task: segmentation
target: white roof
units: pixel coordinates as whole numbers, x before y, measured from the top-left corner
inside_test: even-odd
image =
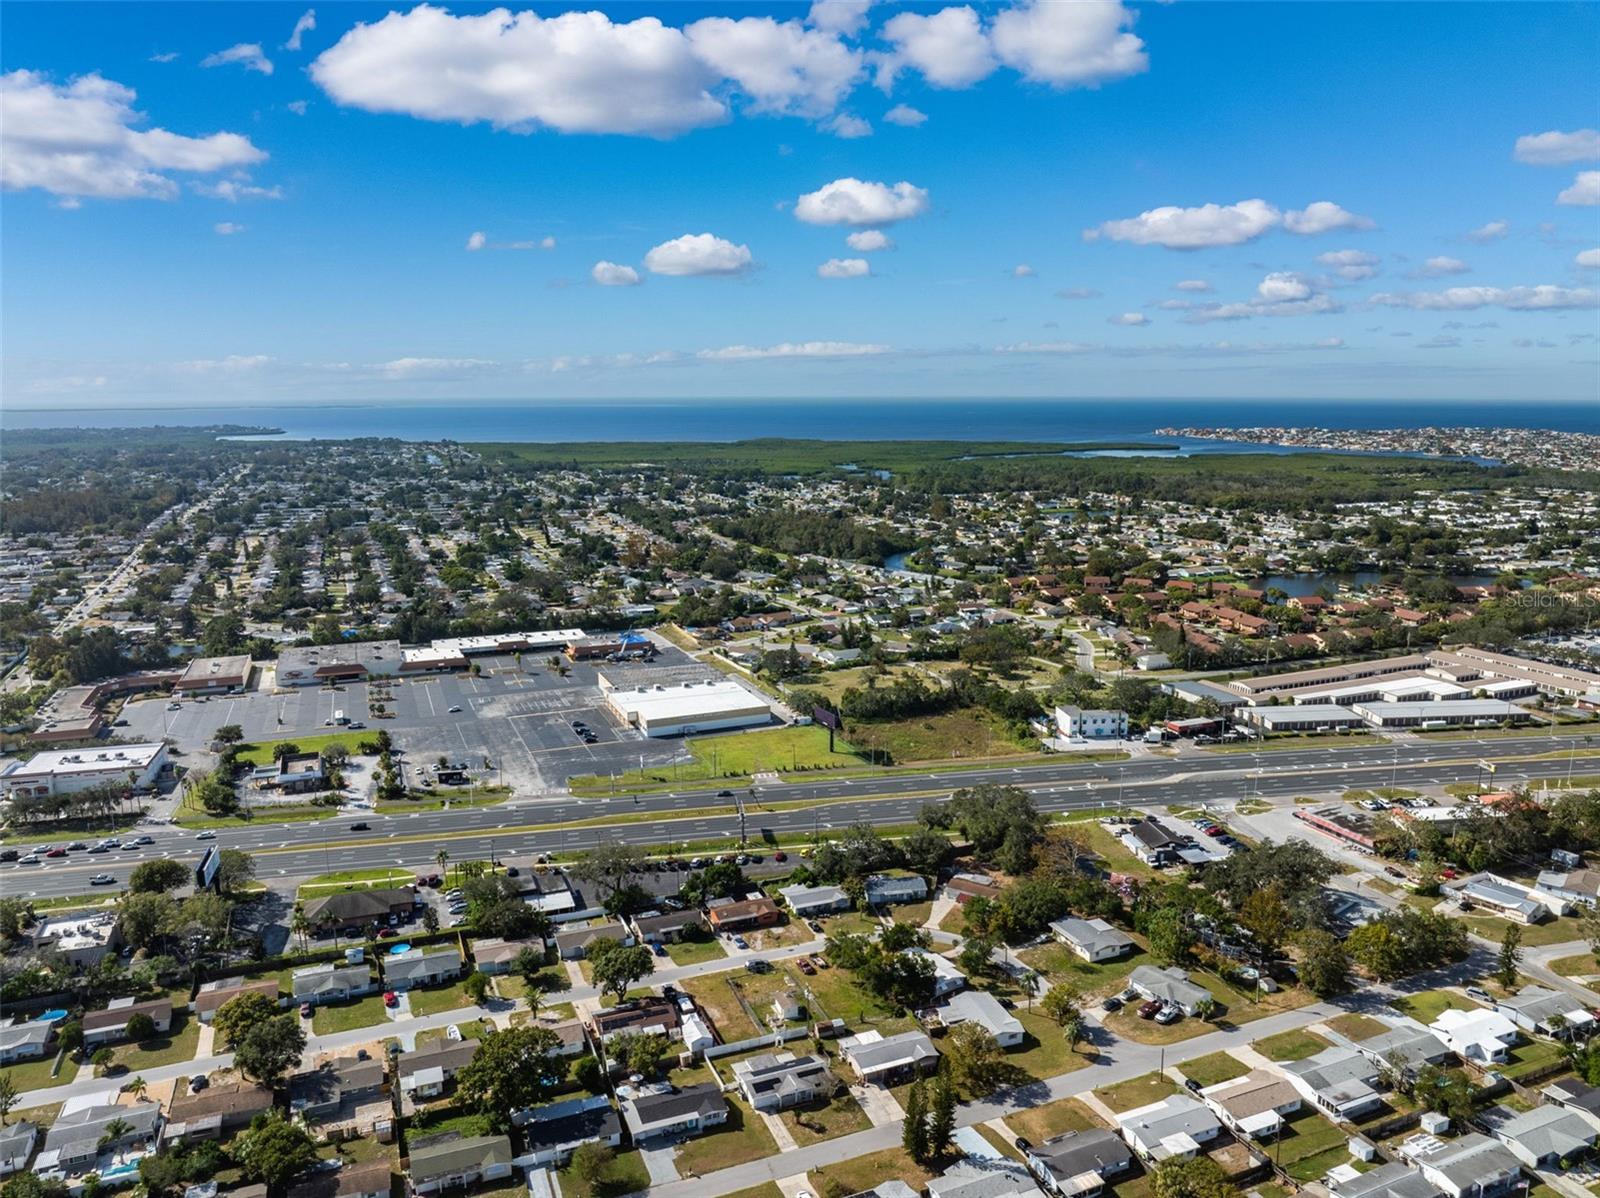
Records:
[[[1461,1010],[1448,1008],[1438,1016],[1430,1028],[1450,1042],[1462,1044],[1511,1041],[1518,1037],[1517,1028],[1509,1018],[1497,1011],[1488,1009]]]
[[[755,714],[770,710],[770,705],[733,680],[717,679],[704,682],[633,690],[615,689],[606,698],[622,711],[630,721],[654,722],[714,718],[737,714]]]
[[[118,769],[144,771],[166,749],[162,742],[123,745],[108,745],[102,748],[95,748],[41,751],[33,755],[26,764],[14,763],[5,772],[9,774],[47,774],[56,776],[102,772]]]

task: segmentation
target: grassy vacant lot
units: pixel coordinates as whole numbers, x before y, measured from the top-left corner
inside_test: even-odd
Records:
[[[828,751],[828,730],[812,725],[694,738],[683,745],[693,757],[693,761],[630,771],[617,776],[617,785],[631,790],[684,783],[729,780],[747,781],[756,772],[826,769],[863,766],[867,761],[837,737],[833,754]],[[584,775],[571,778],[570,785],[575,794],[610,793],[612,785],[610,776]]]
[[[850,971],[835,966],[803,979],[803,992],[808,989],[814,998],[812,1016],[817,1019],[841,1018],[850,1023],[853,1029],[863,1031],[857,1025],[867,1023],[886,1036],[913,1029],[915,1021],[908,1016],[896,1018],[890,1014],[890,1008],[874,995],[856,982]]]
[[[1156,871],[1142,862],[1118,841],[1111,831],[1097,821],[1075,821],[1065,826],[1069,835],[1083,845],[1094,855],[1102,860],[1110,871],[1145,877],[1155,876]]]
[[[126,1066],[131,1074],[161,1066],[175,1064],[193,1059],[198,1045],[200,1022],[190,1012],[174,1010],[169,1033],[157,1035],[139,1044],[125,1044],[112,1047],[114,1062]]]
[[[1221,1051],[1187,1061],[1177,1067],[1187,1077],[1204,1087],[1210,1086],[1242,1076],[1249,1072],[1248,1067],[1227,1052]]]
[[[312,1023],[313,1032],[318,1035],[351,1030],[377,1025],[386,1021],[386,1017],[381,994],[373,994],[351,1002],[317,1006],[313,1012]]]
[[[1095,1091],[1108,1108],[1119,1114],[1160,1101],[1170,1095],[1178,1093],[1178,1087],[1160,1072],[1153,1072]]]
[[[241,827],[261,823],[277,824],[282,823],[313,822],[333,818],[337,813],[335,808],[304,805],[275,805],[249,809],[227,816],[211,816],[185,798],[174,814],[173,821],[177,826],[189,828],[218,828]]]
[[[773,998],[795,984],[787,969],[781,967],[764,974],[753,974],[746,971],[726,971],[679,981],[680,988],[690,993],[711,1018],[714,1025],[725,1041],[737,1041],[769,1031],[764,1021],[771,1012]],[[739,1001],[740,994],[754,1011],[758,1022],[753,1022]]]
[[[598,1198],[602,1195],[633,1193],[647,1189],[650,1183],[648,1171],[637,1149],[629,1149],[617,1153],[601,1178],[599,1186],[593,1189],[575,1176],[569,1163],[558,1170],[560,1189],[565,1198]]]
[[[1281,1144],[1274,1147],[1274,1152],[1282,1166],[1291,1176],[1302,1183],[1319,1179],[1333,1166],[1348,1161],[1348,1135],[1310,1109],[1304,1109],[1289,1120],[1281,1136]]]
[[[1099,1128],[1101,1123],[1084,1103],[1076,1098],[1068,1098],[1006,1115],[1004,1120],[1017,1134],[1037,1144],[1048,1138],[1071,1131],[1081,1131]]]
[[[679,1151],[676,1162],[680,1172],[685,1175],[700,1175],[776,1154],[778,1148],[763,1120],[740,1099],[730,1097],[728,1101],[729,1113],[725,1123],[711,1132],[687,1141]]]
[[[1256,1041],[1252,1046],[1271,1060],[1279,1062],[1290,1062],[1302,1060],[1312,1056],[1330,1046],[1329,1041],[1308,1030],[1295,1029]]]
[[[857,1157],[813,1171],[811,1175],[815,1183],[810,1189],[814,1193],[857,1194],[890,1180],[901,1180],[919,1193],[936,1174],[912,1160],[903,1148],[898,1147]]]
[[[241,745],[238,755],[239,762],[255,765],[270,764],[273,760],[273,749],[280,744],[293,744],[302,752],[319,752],[333,745],[341,745],[352,755],[356,755],[360,741],[372,739],[377,733],[368,731],[345,731]]]
[[[853,744],[874,755],[878,764],[895,764],[1004,757],[1036,753],[1036,742],[1013,739],[1004,721],[983,710],[963,709],[956,711],[903,720],[853,723],[848,730]]]
[[[1085,1045],[1077,1053],[1071,1049],[1060,1027],[1054,1021],[1036,1011],[1018,1009],[1012,1012],[1025,1028],[1027,1035],[1021,1048],[1007,1052],[1006,1059],[1010,1065],[1040,1080],[1088,1066],[1093,1058],[1093,1049]]]
[[[461,1008],[469,1005],[469,999],[459,984],[411,990],[409,999],[412,1015],[429,1015]]]
[[[1347,1013],[1329,1019],[1325,1021],[1328,1028],[1354,1041],[1361,1041],[1384,1033],[1389,1030],[1387,1026],[1371,1017],[1357,1013]]]
[[[1593,953],[1583,953],[1572,956],[1563,957],[1550,961],[1548,967],[1554,972],[1563,976],[1583,976],[1600,974],[1600,964]]]
[[[1431,1024],[1444,1010],[1476,1010],[1482,1008],[1482,1004],[1447,990],[1435,989],[1397,998],[1389,1005],[1424,1024]]]
[[[53,1051],[39,1060],[0,1066],[0,1078],[8,1079],[19,1093],[66,1084],[74,1079],[79,1065],[69,1059],[65,1062],[59,1075],[52,1075],[56,1055]]]
[[[338,871],[318,876],[301,885],[297,892],[297,898],[306,899],[346,890],[396,887],[411,884],[416,876],[411,870],[384,868]]]
[[[1585,937],[1580,921],[1574,917],[1562,916],[1533,925],[1513,925],[1507,920],[1473,913],[1459,916],[1474,934],[1497,944],[1501,943],[1508,928],[1517,926],[1521,933],[1521,942],[1524,948],[1583,941]]]
[[[470,1020],[456,1024],[463,1040],[480,1039],[488,1032],[495,1030],[493,1023],[482,1020]],[[416,1042],[418,1046],[434,1041],[442,1041],[448,1039],[448,1029],[443,1027],[420,1030],[416,1035]]]
[[[726,953],[720,940],[714,937],[699,941],[689,940],[670,943],[665,946],[668,956],[675,965],[684,966],[725,958]]]
[[[1139,950],[1120,960],[1091,965],[1062,944],[1052,943],[1023,951],[1017,955],[1031,967],[1047,975],[1051,981],[1068,981],[1086,996],[1098,996],[1121,990],[1133,968],[1153,963],[1148,954]]]
[[[803,1147],[821,1141],[866,1130],[873,1125],[854,1097],[847,1092],[842,1092],[829,1102],[786,1110],[779,1116],[798,1145]]]

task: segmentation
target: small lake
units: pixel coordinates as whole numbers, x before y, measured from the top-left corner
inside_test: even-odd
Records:
[[[1325,585],[1336,591],[1343,589],[1363,589],[1381,583],[1384,572],[1377,570],[1359,570],[1350,572],[1308,572],[1289,574],[1273,574],[1254,580],[1252,586],[1264,590],[1277,588],[1294,597],[1316,594]],[[1492,574],[1463,574],[1445,576],[1456,587],[1494,585],[1497,576]]]

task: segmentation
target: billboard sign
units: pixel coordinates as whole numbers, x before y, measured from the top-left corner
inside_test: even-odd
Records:
[[[841,730],[842,726],[839,716],[831,710],[821,706],[814,706],[812,716],[815,723],[835,731]]]
[[[220,851],[214,846],[208,846],[196,868],[195,875],[197,889],[204,890],[212,887],[220,866]]]

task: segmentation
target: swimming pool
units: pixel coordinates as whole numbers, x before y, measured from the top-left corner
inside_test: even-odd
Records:
[[[408,942],[390,946],[389,952],[392,956],[410,951],[411,947]]]
[[[36,1021],[51,1024],[63,1022],[68,1018],[70,1012],[60,1009],[51,1009],[41,1013],[36,1017]]]

